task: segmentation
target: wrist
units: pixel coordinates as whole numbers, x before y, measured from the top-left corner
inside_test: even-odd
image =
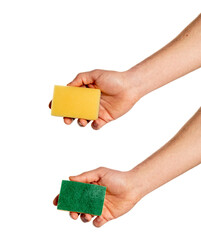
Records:
[[[146,84],[144,80],[143,79],[143,72],[140,65],[137,65],[133,67],[132,68],[127,70],[128,71],[123,72],[125,81],[127,86],[127,91],[130,93],[136,103],[139,99],[140,99],[145,95],[149,92],[148,91],[146,88]]]
[[[139,200],[141,199],[150,192],[151,192],[150,188],[150,184],[147,182],[146,181],[146,177],[145,177],[143,172],[141,172],[140,166],[136,166],[136,167],[127,172],[129,177],[130,185],[130,190]]]

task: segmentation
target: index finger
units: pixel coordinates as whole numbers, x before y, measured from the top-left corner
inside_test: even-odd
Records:
[[[83,72],[85,73],[80,73],[76,76],[74,80],[68,84],[66,85],[69,86],[73,86],[78,87],[85,86],[89,84],[91,84],[95,81],[94,80],[91,73],[89,72]]]

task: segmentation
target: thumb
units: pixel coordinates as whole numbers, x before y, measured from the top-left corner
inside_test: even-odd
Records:
[[[104,174],[106,170],[106,168],[100,167],[101,168],[97,168],[97,169],[82,173],[82,174],[75,176],[71,176],[68,178],[72,181],[87,183],[90,183],[99,181]]]
[[[92,77],[92,73],[90,72],[83,72],[85,73],[80,73],[76,76],[74,80],[68,84],[66,85],[69,86],[80,87],[85,85],[92,84],[94,82],[94,78]]]
[[[104,225],[108,220],[106,219],[102,216],[99,216],[95,218],[93,222],[93,225],[96,227],[100,227]]]

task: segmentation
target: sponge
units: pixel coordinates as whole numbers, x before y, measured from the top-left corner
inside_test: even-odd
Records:
[[[59,197],[58,202],[57,209],[62,210],[81,213],[88,213],[88,214],[100,216],[102,212],[104,201],[106,191],[106,187],[98,185],[82,183],[80,182],[76,182],[72,181],[62,180],[61,188]]]
[[[74,118],[81,118],[89,120],[96,120],[98,117],[100,98],[100,91],[99,89],[87,88],[78,87],[64,86],[57,86],[57,84],[54,88],[53,101],[52,99],[51,114],[54,116],[58,116]]]

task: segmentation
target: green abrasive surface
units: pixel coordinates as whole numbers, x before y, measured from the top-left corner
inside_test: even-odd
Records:
[[[58,202],[57,209],[61,210],[65,210],[73,212],[86,213],[99,216],[102,214],[102,210],[104,202],[106,187],[92,184],[89,184],[78,182],[63,180],[62,181],[61,188],[59,197]]]

